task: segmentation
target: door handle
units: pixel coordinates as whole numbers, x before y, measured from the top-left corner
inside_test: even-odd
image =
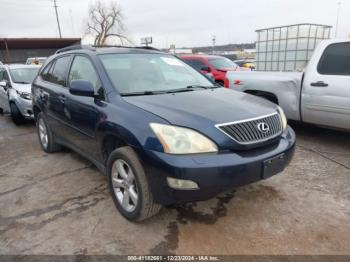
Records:
[[[328,85],[328,84],[322,81],[317,81],[319,82],[315,82],[311,83],[311,86],[318,87],[327,87]]]
[[[65,103],[66,99],[67,98],[63,95],[61,95],[59,96],[59,100],[61,103]]]

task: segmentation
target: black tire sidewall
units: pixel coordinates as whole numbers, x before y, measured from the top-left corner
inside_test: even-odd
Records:
[[[138,221],[141,215],[142,209],[145,199],[144,189],[140,182],[140,175],[144,175],[144,171],[138,169],[142,168],[141,163],[135,163],[135,159],[131,159],[126,151],[133,150],[129,147],[124,147],[116,150],[112,152],[108,160],[107,167],[107,171],[109,187],[115,205],[121,214],[129,220],[134,221]],[[118,159],[125,161],[129,165],[133,172],[135,177],[135,180],[138,192],[138,202],[136,207],[134,211],[130,212],[126,211],[121,205],[118,200],[115,194],[112,181],[112,169],[113,163]],[[142,172],[142,174],[139,173]]]
[[[10,105],[10,110],[11,116],[13,120],[13,122],[17,125],[22,124],[24,121],[24,119],[17,106],[14,102],[11,102]]]

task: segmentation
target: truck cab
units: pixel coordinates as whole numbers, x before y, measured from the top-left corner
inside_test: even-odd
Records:
[[[315,50],[306,68],[301,72],[266,72],[262,71],[252,72],[246,72],[242,71],[228,74],[228,78],[230,83],[230,88],[236,90],[262,97],[271,101],[281,106],[284,110],[288,119],[334,128],[350,130],[350,90],[349,86],[350,76],[350,40],[337,40],[333,39],[322,41]]]

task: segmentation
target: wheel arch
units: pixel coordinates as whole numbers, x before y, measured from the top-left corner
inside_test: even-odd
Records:
[[[264,91],[254,90],[246,90],[243,92],[256,96],[261,97],[270,101],[271,102],[275,103],[275,104],[279,105],[279,100],[277,96],[273,93]]]

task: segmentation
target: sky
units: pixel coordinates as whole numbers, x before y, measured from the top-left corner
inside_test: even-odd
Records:
[[[300,23],[317,23],[335,26],[339,0],[225,0],[217,0],[213,1],[197,0],[117,0],[123,11],[128,36],[138,45],[141,37],[153,36],[154,47],[165,48],[172,44],[179,48],[184,47],[205,46],[212,45],[212,36],[216,35],[216,45],[235,43],[250,43],[256,40],[256,29]],[[0,37],[58,37],[58,32],[55,14],[53,6],[53,0],[0,0],[1,11],[0,18]],[[63,37],[80,37],[84,34],[89,4],[94,0],[57,0],[61,28]],[[350,37],[350,0],[341,0],[338,33],[339,38]],[[85,38],[85,42],[90,42],[89,38]],[[331,32],[335,35],[334,27]],[[108,3],[110,0],[101,0]]]

